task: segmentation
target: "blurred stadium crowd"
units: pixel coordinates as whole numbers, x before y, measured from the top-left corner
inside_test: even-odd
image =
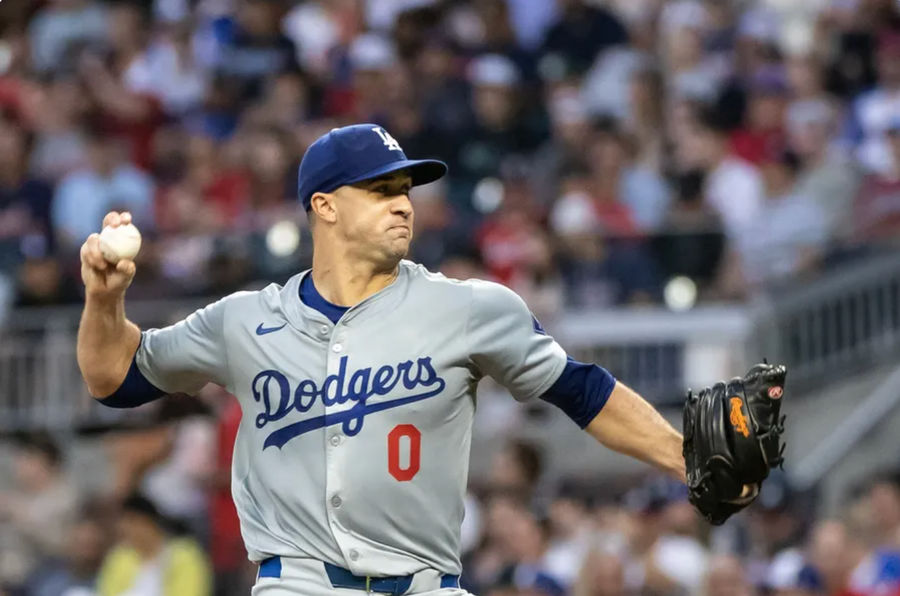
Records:
[[[742,300],[765,287],[814,275],[824,267],[895,246],[900,228],[900,11],[895,0],[609,0],[601,4],[580,0],[165,0],[142,2],[80,0],[8,0],[0,5],[0,308],[79,302],[78,246],[110,209],[129,209],[146,237],[130,299],[218,295],[261,280],[280,281],[310,262],[308,229],[296,201],[296,166],[307,144],[334,126],[366,120],[384,125],[412,157],[437,156],[451,164],[448,179],[415,191],[416,238],[411,258],[455,277],[492,277],[516,289],[541,317],[567,306],[595,307],[660,301],[666,281],[679,274],[695,280],[702,300]],[[471,489],[463,535],[466,585],[480,596],[754,596],[900,596],[900,476],[882,475],[859,487],[836,519],[818,518],[808,495],[796,495],[781,477],[772,478],[754,508],[715,531],[699,522],[679,488],[658,477],[550,482],[534,447],[514,441],[498,454],[488,481]],[[231,449],[240,413],[237,403],[208,386],[202,415],[184,416],[100,438],[105,485],[88,491],[54,440],[36,435],[22,441],[15,463],[15,491],[0,493],[0,583],[8,595],[66,596],[247,594],[255,572],[245,558],[229,490]]]
[[[738,300],[771,283],[796,278],[891,241],[900,223],[900,32],[894,0],[718,1],[678,0],[531,0],[157,0],[153,1],[45,0],[6,2],[0,8],[0,236],[4,293],[15,305],[51,304],[78,301],[77,248],[109,209],[129,209],[147,238],[133,297],[216,295],[259,280],[282,280],[310,259],[305,217],[296,207],[296,164],[309,142],[336,125],[370,120],[384,125],[411,156],[437,156],[451,163],[447,182],[415,192],[417,237],[412,258],[453,275],[492,277],[512,286],[543,314],[570,304],[587,307],[659,301],[666,281],[680,274],[698,283],[701,300]]]
[[[660,476],[551,480],[540,450],[526,441],[511,439],[494,456],[486,479],[470,487],[462,531],[463,585],[481,596],[900,596],[900,474],[880,474],[856,487],[836,516],[817,515],[813,506],[814,494],[794,492],[778,470],[768,479],[757,502],[723,526],[714,528],[702,522],[686,499],[685,486]],[[180,411],[177,423],[161,409],[155,425],[104,435],[89,464],[106,472],[102,482],[87,482],[77,474],[87,464],[68,461],[64,449],[42,434],[21,438],[13,464],[18,489],[0,494],[0,578],[8,596],[227,596],[248,594],[257,568],[247,561],[229,489],[231,452],[240,416],[238,402],[209,387],[203,397],[218,410],[215,417]]]

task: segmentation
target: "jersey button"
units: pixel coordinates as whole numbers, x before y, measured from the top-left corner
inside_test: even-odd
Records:
[[[335,508],[339,508],[342,503],[342,499],[338,496],[336,495],[331,498],[331,505]]]
[[[320,333],[323,335],[327,335],[328,331],[328,326],[326,325],[322,325],[320,328]]]
[[[352,561],[354,561],[358,560],[359,556],[358,550],[352,549],[349,552],[349,556]]]
[[[332,346],[332,351],[336,353],[340,353],[343,349],[343,348],[342,344],[338,343],[337,343]]]
[[[338,435],[333,435],[330,440],[331,445],[333,446],[337,446],[339,445],[341,441],[341,437]]]

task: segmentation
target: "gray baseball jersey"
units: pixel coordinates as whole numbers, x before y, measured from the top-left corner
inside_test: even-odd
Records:
[[[291,278],[283,287],[273,284],[258,292],[237,292],[200,310],[171,327],[144,331],[136,359],[142,374],[163,391],[195,393],[209,380],[223,386],[239,398],[243,411],[232,467],[232,491],[250,558],[257,561],[273,555],[314,558],[347,568],[357,575],[407,575],[428,567],[450,574],[460,573],[459,544],[477,383],[486,374],[507,387],[517,400],[527,400],[541,395],[558,379],[566,363],[566,353],[551,337],[535,330],[532,315],[522,299],[504,286],[480,280],[454,281],[409,261],[401,261],[395,282],[349,309],[336,324],[299,300],[299,286],[306,271]]]

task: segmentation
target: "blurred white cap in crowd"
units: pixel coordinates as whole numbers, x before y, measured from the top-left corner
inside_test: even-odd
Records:
[[[696,0],[680,0],[665,5],[661,14],[660,21],[661,28],[660,31],[664,36],[677,30],[686,28],[695,29],[701,29],[706,26],[708,18],[705,6],[700,2]]]
[[[778,15],[772,11],[762,8],[754,8],[745,12],[740,19],[738,27],[738,36],[751,39],[764,43],[778,45],[781,38],[780,21]]]
[[[671,80],[671,90],[675,98],[697,101],[706,103],[714,101],[719,91],[718,81],[709,75],[708,71],[702,70],[695,70],[681,73],[680,73]]]
[[[349,51],[350,62],[355,70],[361,70],[374,71],[390,69],[397,64],[397,56],[395,48],[392,42],[383,36],[373,33],[366,33],[356,38],[351,45]]]
[[[805,563],[804,557],[801,551],[795,548],[791,548],[780,552],[774,558],[769,566],[768,575],[766,582],[769,588],[776,590],[787,590],[796,586],[799,574]]]
[[[792,102],[787,109],[785,117],[787,126],[789,130],[796,130],[804,128],[811,124],[816,124],[827,125],[831,123],[834,116],[834,112],[831,105],[826,101],[822,99],[811,99]]]
[[[388,31],[392,28],[400,14],[409,10],[435,5],[437,0],[369,0],[365,5],[366,20],[370,28],[380,30]]]
[[[597,229],[598,222],[592,199],[587,193],[576,191],[565,194],[559,198],[550,216],[550,222],[554,231],[562,235],[577,235],[590,233]]]
[[[565,125],[585,123],[588,119],[588,113],[584,102],[579,92],[574,89],[570,89],[554,94],[550,100],[549,109],[550,116],[554,123]]]
[[[509,87],[516,86],[520,81],[520,75],[517,67],[510,59],[498,54],[486,54],[474,59],[469,65],[467,70],[468,80],[474,85]]]

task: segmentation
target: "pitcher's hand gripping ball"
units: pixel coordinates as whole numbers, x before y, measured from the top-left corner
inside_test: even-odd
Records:
[[[141,247],[141,236],[139,230],[131,223],[123,225],[104,227],[99,236],[99,247],[105,260],[113,264],[122,259],[133,260]]]
[[[782,365],[757,364],[743,377],[717,383],[695,395],[689,392],[683,411],[683,450],[690,501],[711,524],[720,525],[730,516],[750,504],[758,494],[761,483],[769,475],[769,469],[782,465],[784,448],[781,438],[784,428],[784,417],[779,413],[787,369]],[[753,489],[749,497],[741,495],[745,484]]]

